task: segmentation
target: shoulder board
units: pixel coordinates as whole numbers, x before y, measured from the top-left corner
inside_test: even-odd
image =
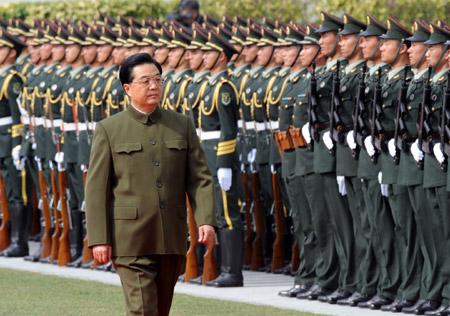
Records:
[[[337,67],[335,64],[334,66],[332,66],[330,70],[334,71],[335,69],[336,71]]]

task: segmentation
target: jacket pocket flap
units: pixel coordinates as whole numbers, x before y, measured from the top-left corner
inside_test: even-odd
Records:
[[[164,142],[167,148],[174,149],[182,150],[187,148],[187,142],[184,140],[166,140]]]
[[[137,219],[137,207],[114,207],[113,214],[113,218],[115,219],[128,220],[132,220]]]
[[[115,152],[119,153],[123,152],[126,153],[130,153],[135,151],[139,151],[142,149],[142,145],[139,143],[122,143],[124,144],[119,144],[115,145],[114,150],[115,148]]]

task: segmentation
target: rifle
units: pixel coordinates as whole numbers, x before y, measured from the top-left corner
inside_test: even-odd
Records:
[[[61,219],[60,212],[58,209],[59,194],[57,186],[56,174],[54,169],[53,162],[51,161],[49,162],[50,172],[51,187],[52,195],[52,202],[54,222],[54,231],[52,237],[50,259],[51,264],[56,261],[58,257],[59,247],[59,240],[61,233],[61,228],[60,223]]]
[[[11,241],[10,238],[10,214],[8,204],[7,195],[5,189],[5,184],[3,176],[0,175],[0,198],[2,215],[2,219],[0,227],[0,251],[4,250],[9,246]]]
[[[308,108],[309,126],[311,138],[315,141],[319,141],[319,134],[317,131],[318,119],[316,111],[318,105],[317,98],[317,80],[315,74],[316,65],[314,61],[312,64],[312,70],[310,84],[310,89],[308,99]],[[314,145],[312,140],[308,147],[312,152]]]
[[[217,278],[217,268],[214,256],[215,240],[208,242],[206,251],[204,255],[204,262],[202,278],[202,284],[204,285],[209,281],[213,280]]]
[[[366,63],[364,63],[362,70],[359,76],[359,83],[357,95],[353,113],[353,136],[354,140],[359,146],[363,146],[363,136],[362,134],[365,126],[363,116],[365,109],[365,88],[366,90],[365,76],[367,69]],[[352,152],[352,157],[356,160],[358,160],[360,147],[356,147]]]
[[[342,133],[341,132],[343,127],[342,122],[339,115],[339,112],[342,107],[341,100],[339,92],[340,86],[340,61],[338,60],[336,64],[336,69],[333,75],[332,89],[331,104],[329,114],[330,121],[329,122],[329,130],[331,134],[331,138],[333,141],[343,143]],[[331,150],[328,150],[333,157],[335,154],[335,146],[333,146]]]
[[[251,266],[252,250],[253,233],[252,224],[252,216],[251,212],[252,204],[251,197],[248,188],[248,174],[243,171],[241,176],[244,196],[245,200],[242,207],[245,209],[245,224],[246,228],[244,242],[244,266]]]
[[[420,109],[417,126],[418,132],[418,147],[421,151],[424,145],[423,140],[427,138],[431,133],[431,129],[426,119],[426,108],[429,112],[429,107],[431,100],[431,81],[432,69],[431,65],[428,69],[427,78],[424,87],[423,96],[422,101],[420,105]],[[417,163],[417,167],[421,170],[423,170],[424,164],[423,159]]]
[[[378,151],[381,150],[381,140],[377,141],[376,136],[381,137],[383,133],[383,129],[380,121],[379,120],[380,116],[383,115],[382,110],[380,105],[382,88],[381,85],[381,71],[379,68],[377,71],[377,78],[374,92],[374,96],[372,106],[371,118],[370,122],[371,128],[371,141],[374,148],[377,149],[375,153],[371,158],[371,161],[375,164],[377,161],[379,153]]]
[[[278,177],[278,174],[274,173],[276,174],[272,174],[272,187],[274,199],[275,223],[276,233],[276,237],[273,246],[272,262],[271,267],[272,273],[284,266],[283,246],[284,242],[284,216],[283,207],[282,203],[280,199],[280,185]]]
[[[443,101],[442,109],[441,113],[440,132],[440,143],[441,149],[444,154],[446,159],[444,161],[441,165],[441,169],[445,172],[447,171],[447,158],[450,153],[450,142],[449,144],[450,136],[450,131],[449,122],[450,114],[447,108],[450,102],[450,70],[447,73],[447,83]]]
[[[186,265],[184,277],[184,281],[187,282],[192,279],[198,277],[198,263],[197,256],[196,247],[198,240],[198,230],[193,211],[192,206],[189,199],[186,194],[186,198],[187,212],[188,210],[187,216],[189,231],[189,247],[187,251],[186,258]]]
[[[394,143],[396,150],[397,148],[401,151],[405,150],[406,145],[404,140],[408,138],[406,126],[404,122],[404,118],[407,113],[406,100],[408,85],[407,75],[408,75],[410,67],[409,66],[405,66],[403,78],[397,102],[396,114],[394,134]],[[396,151],[396,154],[393,158],[395,164],[398,165],[399,163],[400,155],[398,151]]]
[[[44,222],[44,230],[43,234],[41,238],[41,258],[46,258],[50,256],[51,252],[52,245],[51,234],[51,215],[48,196],[48,192],[47,185],[42,167],[42,163],[40,159],[36,159],[38,170],[39,187],[41,194],[41,208],[43,216]]]

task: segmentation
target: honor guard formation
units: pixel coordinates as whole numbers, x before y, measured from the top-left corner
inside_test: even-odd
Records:
[[[320,25],[228,16],[218,20],[208,16],[187,26],[174,20],[137,19],[123,16],[116,18],[100,13],[95,22],[40,20],[28,25],[20,19],[0,20],[0,198],[1,204],[0,249],[2,257],[22,257],[26,260],[63,266],[114,271],[111,263],[101,266],[95,263],[87,243],[83,188],[89,168],[90,146],[96,123],[127,108],[130,102],[118,79],[119,66],[125,58],[137,53],[148,53],[162,65],[163,76],[137,83],[145,87],[156,80],[163,83],[162,109],[188,115],[194,123],[214,181],[215,210],[218,224],[216,244],[199,245],[191,204],[187,200],[189,234],[187,260],[181,282],[217,287],[238,287],[244,285],[243,270],[290,274],[295,277],[293,287],[277,294],[290,298],[415,314],[450,315],[450,175],[447,171],[447,158],[450,153],[450,29],[445,21],[416,20],[413,25],[404,25],[392,16],[381,22],[369,14],[363,22],[346,13],[341,18],[322,11]],[[134,155],[141,147],[117,147],[117,154]],[[165,143],[170,150],[187,150],[179,142]],[[40,242],[37,251],[29,253],[29,239]],[[160,161],[148,161],[157,167]]]

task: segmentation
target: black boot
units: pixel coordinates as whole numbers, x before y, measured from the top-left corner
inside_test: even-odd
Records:
[[[231,230],[227,229],[220,230],[221,240],[222,259],[221,274],[214,280],[207,282],[207,286],[222,287],[239,287],[243,286],[242,266],[243,264],[243,232],[235,229]]]
[[[39,241],[39,245],[35,251],[29,255],[25,256],[24,259],[25,261],[38,262],[41,256],[42,248],[42,243],[40,239]],[[39,235],[42,236],[43,236],[45,227],[44,224],[43,218],[41,218],[40,223],[40,230]]]
[[[29,224],[30,214],[23,204],[19,203],[15,203],[10,206],[11,220],[11,245],[2,252],[5,257],[23,257],[28,255],[29,251],[28,246],[29,228]]]

